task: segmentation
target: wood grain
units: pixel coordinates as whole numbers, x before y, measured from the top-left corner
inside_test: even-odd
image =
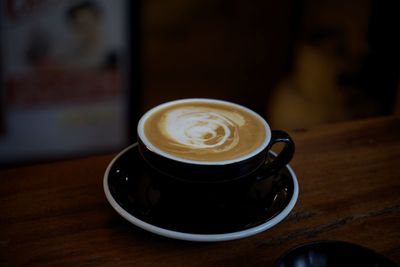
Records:
[[[291,133],[297,145],[297,150],[292,165],[298,176],[300,191],[298,202],[289,217],[275,227],[255,236],[239,240],[219,243],[192,243],[163,238],[139,229],[123,219],[110,207],[103,193],[102,180],[105,168],[114,155],[109,155],[0,170],[0,266],[271,266],[282,253],[291,247],[304,242],[324,239],[349,241],[368,247],[400,263],[400,118],[389,117],[322,126],[311,130]]]

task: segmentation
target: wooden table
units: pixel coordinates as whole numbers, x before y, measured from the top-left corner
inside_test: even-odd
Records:
[[[271,229],[257,235],[240,240],[217,243],[193,243],[169,239],[146,232],[127,222],[114,211],[105,198],[102,186],[103,174],[107,165],[114,155],[110,155],[4,169],[0,171],[0,266],[272,266],[275,260],[288,248],[308,241],[332,239],[353,242],[370,248],[400,263],[400,118],[389,117],[321,126],[311,130],[292,133],[298,148],[292,165],[298,176],[300,191],[298,202],[290,215],[281,223]]]

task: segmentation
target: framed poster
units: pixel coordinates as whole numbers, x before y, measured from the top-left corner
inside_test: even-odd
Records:
[[[1,76],[2,104],[1,111],[2,123],[0,138],[0,163],[64,157],[92,153],[118,150],[129,142],[129,100],[132,94],[128,85],[128,76],[131,57],[127,56],[129,33],[127,26],[127,0],[92,0],[88,1],[68,0],[53,1],[49,0],[2,0],[1,13]]]

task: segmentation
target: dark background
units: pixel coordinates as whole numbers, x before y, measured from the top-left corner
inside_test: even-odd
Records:
[[[128,1],[128,18],[126,22],[128,29],[127,71],[125,76],[128,86],[129,118],[127,122],[129,143],[136,142],[136,123],[144,112],[158,104],[171,100],[190,97],[200,97],[224,99],[241,104],[253,109],[268,120],[272,126],[290,132],[299,129],[310,128],[323,124],[399,113],[399,70],[398,13],[394,2],[368,1],[347,1],[285,0],[281,1],[207,0],[145,0],[141,1]],[[0,113],[0,131],[6,129],[4,119],[7,103],[2,89]],[[118,146],[110,152],[116,152],[122,148]]]
[[[266,110],[271,96],[279,83],[293,71],[296,50],[302,43],[314,43],[317,47],[319,42],[334,46],[335,58],[343,57],[350,69],[347,73],[339,73],[337,79],[338,87],[349,86],[357,87],[369,94],[378,102],[379,107],[373,115],[389,114],[393,111],[399,71],[399,59],[398,42],[396,38],[398,26],[394,4],[377,1],[278,1],[241,1],[209,0],[171,1],[150,0],[142,2],[142,87],[140,91],[142,111],[167,100],[185,97],[206,97],[221,98],[241,103],[268,117]]]

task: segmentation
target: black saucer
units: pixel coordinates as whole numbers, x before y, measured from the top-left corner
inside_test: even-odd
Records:
[[[161,187],[158,182],[162,177],[143,161],[136,143],[118,154],[109,165],[104,177],[104,189],[108,200],[115,210],[126,219],[139,227],[157,234],[173,238],[195,241],[216,241],[236,239],[252,235],[268,229],[278,223],[286,217],[294,206],[298,195],[298,186],[297,179],[292,169],[288,166],[275,175],[257,182],[229,201],[222,201],[211,206],[205,204],[203,198],[191,197],[192,198],[171,197],[171,194]]]
[[[286,252],[277,262],[275,266],[278,267],[291,267],[295,266],[310,267],[351,267],[355,266],[372,267],[394,267],[398,266],[396,263],[372,250],[356,244],[340,241],[329,240],[323,241],[316,241],[300,245]]]

